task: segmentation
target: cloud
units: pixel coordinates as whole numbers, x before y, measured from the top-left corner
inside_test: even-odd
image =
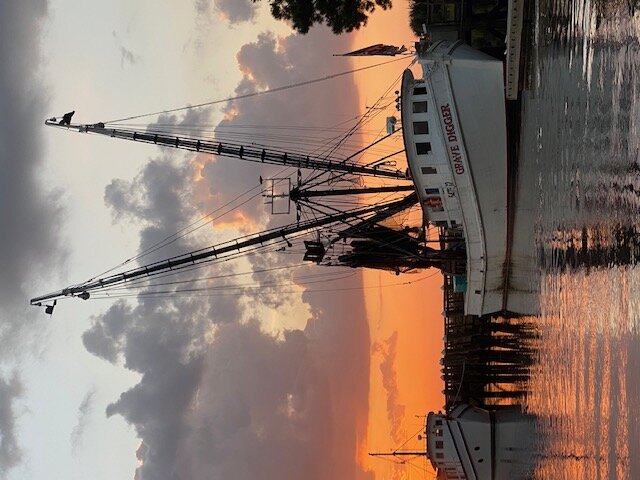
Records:
[[[123,46],[120,46],[121,62],[121,68],[124,68],[125,63],[131,64],[132,65],[136,64],[138,60],[138,56],[134,54],[134,53]]]
[[[15,402],[23,395],[23,387],[16,372],[9,378],[4,378],[0,375],[0,478],[6,478],[10,469],[16,466],[21,462],[22,454],[16,435],[16,421]]]
[[[0,61],[4,67],[0,71],[0,109],[4,120],[0,129],[0,142],[2,149],[0,156],[0,222],[3,226],[3,233],[0,237],[0,248],[2,252],[2,274],[0,278],[0,298],[3,320],[0,324],[0,342],[3,355],[14,353],[18,343],[14,340],[26,323],[23,310],[28,293],[24,289],[32,282],[31,277],[40,270],[54,270],[60,263],[60,245],[58,226],[62,214],[56,194],[49,191],[42,185],[39,176],[44,154],[42,132],[42,122],[47,114],[47,101],[42,78],[37,68],[40,58],[41,25],[47,14],[47,1],[26,1],[3,4],[0,20],[0,41],[4,47],[0,51]]]
[[[134,65],[138,62],[140,57],[132,51],[124,46],[124,45],[120,36],[115,30],[111,32],[115,42],[120,54],[121,62],[121,68],[124,68],[125,64]]]
[[[250,0],[213,0],[196,0],[195,5],[196,11],[201,15],[210,15],[212,7],[223,17],[232,24],[254,20],[257,14],[258,4]]]
[[[356,464],[358,440],[366,438],[369,367],[368,327],[362,297],[348,290],[360,284],[358,276],[332,285],[337,291],[323,296],[307,290],[300,299],[309,307],[302,314],[311,316],[302,330],[284,330],[278,336],[263,332],[263,305],[276,309],[289,300],[284,294],[246,290],[242,298],[217,290],[210,296],[182,296],[138,297],[135,302],[115,302],[104,315],[93,318],[91,328],[82,336],[85,348],[110,362],[122,362],[126,367],[141,374],[141,380],[107,407],[107,416],[120,415],[134,427],[142,443],[136,453],[141,463],[134,478],[159,480],[180,478],[211,479],[351,478],[361,480],[373,478]],[[274,170],[227,159],[196,158],[188,164],[164,153],[150,161],[132,181],[115,180],[105,190],[105,201],[112,209],[115,220],[141,224],[140,251],[148,249],[205,212],[214,211],[256,184],[258,175],[269,176]],[[266,34],[241,50],[238,59],[245,76],[236,91],[248,91],[286,84],[319,75],[323,68],[311,45],[327,45],[328,52],[338,45],[326,29],[324,36],[314,31],[303,40],[292,37],[278,40]],[[265,95],[248,104],[236,102],[228,106],[229,118],[222,126],[262,123],[291,125],[293,116],[301,112],[299,121],[311,124],[322,120],[317,116],[355,111],[355,86],[350,81],[342,84],[347,99],[339,105],[327,106],[326,98],[335,87],[320,86],[309,95]],[[198,239],[176,238],[169,255],[202,245],[201,241],[226,234],[224,230],[209,230]],[[215,285],[225,287],[234,270],[227,261],[207,272],[197,271],[198,276],[216,276]],[[241,207],[243,217],[258,225],[270,224],[259,201]],[[291,275],[274,270],[264,275],[256,273],[253,278],[269,284],[290,281]],[[251,262],[256,271],[291,261],[257,256]],[[157,122],[164,125],[192,124],[202,120],[165,116]],[[182,286],[166,285],[169,292]]]
[[[63,216],[57,193],[49,191],[41,177],[44,154],[42,121],[49,114],[46,84],[38,67],[41,63],[42,26],[47,17],[48,2],[44,0],[27,0],[18,2],[3,2],[0,11],[0,109],[3,121],[0,130],[0,169],[0,223],[2,230],[0,237],[0,248],[2,252],[0,284],[0,362],[6,366],[19,360],[33,336],[35,320],[42,319],[41,312],[31,309],[27,311],[29,295],[41,271],[57,271],[61,265],[64,255],[59,236],[59,224]],[[15,402],[23,394],[19,377],[16,372],[10,379],[0,378],[0,476],[5,476],[20,462],[21,450],[16,437]]]
[[[192,340],[206,337],[201,333],[176,329],[175,324],[192,325],[193,319],[180,308],[171,316],[155,316],[145,324],[139,316],[133,319],[133,326],[126,332],[126,346],[122,348],[127,366],[143,374],[142,380],[107,408],[107,415],[121,415],[134,426],[145,447],[137,453],[144,457],[136,478],[153,479],[191,478],[195,479],[224,478],[247,479],[259,477],[267,480],[285,478],[368,478],[355,464],[356,439],[366,436],[366,405],[368,389],[368,365],[366,320],[361,302],[347,300],[351,311],[340,301],[329,313],[316,309],[317,314],[304,331],[286,331],[281,339],[263,333],[255,320],[245,324],[234,322],[221,324],[216,331],[214,340],[203,348],[193,348]]]
[[[290,89],[278,92],[230,102],[226,108],[227,118],[216,127],[216,137],[222,140],[243,141],[260,145],[266,143],[273,147],[288,151],[302,150],[311,153],[320,153],[329,141],[319,144],[309,142],[303,129],[337,124],[357,114],[357,89],[352,78],[344,77],[339,79],[315,84],[311,87]],[[277,38],[270,34],[260,34],[255,42],[244,45],[237,54],[239,68],[243,73],[243,78],[236,88],[235,94],[240,95],[280,87],[327,76],[331,73],[345,69],[344,59],[336,60],[336,66],[327,69],[327,61],[333,52],[350,49],[350,39],[330,35],[327,29],[319,28],[304,36],[292,35],[282,38]],[[211,204],[223,204],[236,196],[239,192],[257,186],[259,176],[265,179],[295,174],[293,169],[286,170],[279,167],[260,165],[235,160],[219,159],[206,163],[201,170],[201,181],[215,196],[210,197]],[[276,222],[283,220],[279,217],[266,218],[264,206],[255,202],[242,207],[243,215],[260,223],[270,220],[269,226],[274,226]],[[283,135],[275,134],[284,127],[290,129]],[[242,136],[236,136],[238,131],[248,132]],[[247,126],[258,126],[255,130]]]
[[[87,425],[91,413],[96,392],[96,388],[92,387],[86,394],[81,403],[78,409],[77,422],[71,433],[70,438],[71,447],[74,452],[79,448],[81,440]]]
[[[373,345],[372,350],[382,356],[382,361],[379,368],[382,375],[382,381],[387,397],[387,415],[391,428],[391,437],[394,443],[399,444],[403,443],[405,439],[402,430],[402,420],[405,414],[405,406],[399,403],[398,397],[397,374],[395,368],[395,361],[397,354],[397,348],[398,332],[396,331],[386,340],[382,343],[377,343]]]

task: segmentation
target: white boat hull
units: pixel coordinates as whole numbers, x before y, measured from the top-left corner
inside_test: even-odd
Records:
[[[511,233],[509,221],[507,125],[502,62],[458,42],[453,43],[442,41],[433,45],[420,59],[423,69],[423,78],[415,80],[410,72],[404,76],[402,91],[402,120],[409,166],[428,221],[440,225],[448,221],[448,228],[463,227],[467,255],[466,276],[465,313],[479,315],[506,312],[525,314],[537,314],[537,287],[528,280],[535,271],[535,258],[529,242]],[[441,190],[445,217],[433,198],[436,187]],[[417,134],[415,124],[429,121],[429,134]],[[427,101],[427,112],[416,111],[415,103]],[[429,143],[429,152],[425,154],[426,147],[417,147]],[[437,176],[428,168],[438,169]]]

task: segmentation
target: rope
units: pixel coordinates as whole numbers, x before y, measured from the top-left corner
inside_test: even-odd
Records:
[[[254,97],[269,93],[273,93],[289,89],[308,85],[328,80],[355,73],[402,60],[406,60],[406,56],[380,63],[337,73],[320,78],[305,81],[287,85],[266,90],[208,102],[201,103],[199,104],[171,109],[144,114],[131,116],[104,122],[106,124],[110,124],[151,116],[170,113],[217,104]]]

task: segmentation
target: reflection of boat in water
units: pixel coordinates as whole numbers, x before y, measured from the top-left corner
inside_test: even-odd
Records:
[[[485,479],[498,480],[513,480],[529,478],[534,466],[535,417],[523,413],[518,406],[505,407],[491,411],[465,404],[458,404],[446,414],[432,412],[427,416],[426,427],[427,456],[438,473],[437,479],[454,480],[458,479],[475,480]]]
[[[502,62],[459,42],[440,41],[430,45],[424,40],[418,46],[418,60],[423,70],[423,76],[416,79],[410,69],[405,71],[402,82],[401,105],[403,139],[410,175],[393,168],[386,156],[366,165],[353,160],[366,148],[346,157],[327,158],[248,144],[187,135],[152,125],[142,130],[117,123],[61,124],[52,119],[45,123],[55,127],[195,152],[298,169],[297,181],[284,192],[270,194],[271,201],[285,197],[296,204],[298,215],[305,209],[312,214],[291,224],[79,284],[33,299],[34,305],[64,297],[88,298],[107,289],[128,288],[133,280],[138,289],[149,287],[154,276],[184,272],[190,268],[227,259],[278,243],[290,246],[293,240],[311,234],[312,238],[304,241],[305,259],[322,265],[376,268],[401,273],[433,266],[457,277],[465,288],[465,313],[480,315],[495,313],[532,313],[536,310],[529,282],[532,263],[527,252],[514,241],[508,169],[509,155]],[[419,227],[391,228],[387,220],[417,204],[421,205],[423,221]],[[439,228],[442,235],[456,241],[440,242],[440,249],[430,246],[426,229],[429,225]],[[339,210],[328,201],[323,206],[318,200],[349,196],[359,207]],[[363,178],[383,179],[395,185],[360,185]],[[371,200],[371,194],[396,194],[395,198],[383,202]],[[312,181],[303,180],[300,170],[313,170]],[[348,187],[336,185],[335,178],[347,181]],[[415,191],[400,198],[402,191]]]

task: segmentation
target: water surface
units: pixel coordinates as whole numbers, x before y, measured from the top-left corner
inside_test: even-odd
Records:
[[[542,479],[640,479],[640,267],[637,263],[640,223],[639,107],[640,77],[640,1],[634,11],[634,1],[538,0],[527,90],[523,97],[523,137],[521,162],[526,172],[519,188],[526,189],[536,205],[535,242],[541,253],[541,287],[540,347],[532,374],[525,408],[539,416],[539,460],[534,477]]]

